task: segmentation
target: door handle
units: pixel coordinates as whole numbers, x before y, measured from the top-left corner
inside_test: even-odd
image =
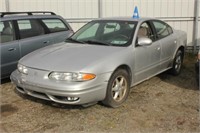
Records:
[[[9,48],[8,51],[15,51],[17,49],[15,48]]]
[[[158,52],[161,48],[159,47],[157,48]]]
[[[43,44],[47,44],[51,41],[44,41]]]

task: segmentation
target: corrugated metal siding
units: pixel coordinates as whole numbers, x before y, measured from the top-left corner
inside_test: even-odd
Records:
[[[199,27],[198,30],[198,34],[197,47],[198,45],[200,50],[200,22],[198,22],[199,24],[198,23]],[[191,45],[187,45],[189,46],[193,46],[193,44],[189,44]]]
[[[0,0],[0,12],[6,11],[5,0]]]
[[[104,17],[117,16],[132,16],[134,9],[135,6],[138,6],[139,14],[140,16],[145,17],[170,17],[172,18],[177,17],[181,17],[180,19],[183,17],[194,17],[194,0],[103,0],[103,15]],[[168,21],[170,22],[167,21],[170,25],[176,29],[179,29],[187,32],[188,34],[188,43],[190,46],[192,42],[193,28],[193,21],[189,20],[182,21],[176,20],[172,21],[174,22]]]
[[[197,44],[199,46],[199,49],[200,49],[200,9],[199,9],[199,18],[198,18],[198,41]],[[200,0],[199,0],[199,6],[200,6]],[[200,8],[200,7],[199,8]]]
[[[11,11],[33,11],[37,10],[48,11],[52,11],[66,18],[86,18],[90,17],[94,18],[98,17],[98,9],[97,11],[98,5],[98,1],[96,0],[30,0],[18,0],[12,1],[10,0],[10,7]]]
[[[138,6],[140,16],[147,17],[171,17],[166,20],[170,20],[172,18],[173,21],[167,21],[170,25],[176,29],[178,29],[186,31],[188,35],[188,42],[191,46],[193,31],[193,21],[190,17],[194,17],[194,4],[195,0],[102,0],[102,17],[121,16],[132,16],[133,12],[135,6]],[[83,19],[88,18],[98,18],[98,0],[30,0],[9,0],[10,11],[36,11],[40,10],[43,11],[52,11],[62,16],[67,19],[83,18]],[[86,23],[70,23],[74,30],[76,30]],[[5,11],[5,0],[0,0],[1,4],[0,7],[0,11]],[[184,16],[184,20],[180,21]],[[178,19],[173,18],[178,16]],[[199,31],[200,34],[200,28]]]
[[[133,12],[135,6],[138,6],[141,16],[162,17],[190,17],[194,16],[194,0],[102,0],[103,2],[103,16],[122,16],[126,15],[127,16],[131,16]]]
[[[60,15],[66,19],[70,18],[97,18],[98,16],[98,0],[30,0],[10,0],[10,11],[52,11]],[[70,23],[74,30],[76,30],[78,29],[86,23]]]

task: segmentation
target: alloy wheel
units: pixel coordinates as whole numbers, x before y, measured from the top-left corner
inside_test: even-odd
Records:
[[[126,79],[122,76],[118,76],[114,81],[112,85],[112,94],[113,98],[116,102],[120,102],[124,97],[126,93],[127,89],[127,83]]]

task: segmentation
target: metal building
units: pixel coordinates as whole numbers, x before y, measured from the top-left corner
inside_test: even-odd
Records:
[[[101,17],[122,16],[132,16],[133,12],[135,6],[138,6],[140,16],[145,17],[155,17],[163,20],[169,23],[173,27],[187,32],[188,36],[188,46],[200,46],[200,12],[199,7],[200,0],[30,0],[0,0],[0,11],[52,11],[62,16],[69,21],[74,30],[76,30],[86,23],[92,19]]]

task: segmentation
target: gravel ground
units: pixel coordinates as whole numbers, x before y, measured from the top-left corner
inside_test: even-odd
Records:
[[[161,74],[132,88],[127,101],[121,107],[114,109],[105,107],[99,103],[90,107],[86,108],[79,106],[72,106],[57,104],[55,103],[21,95],[16,92],[13,85],[9,82],[5,83],[1,85],[1,104],[0,102],[1,110],[1,115],[0,132],[54,132],[59,132],[63,133],[70,132],[146,132],[200,132],[199,109],[199,91],[195,79],[194,63],[195,59],[191,56],[187,56],[184,62],[182,73],[176,77],[166,73]]]

